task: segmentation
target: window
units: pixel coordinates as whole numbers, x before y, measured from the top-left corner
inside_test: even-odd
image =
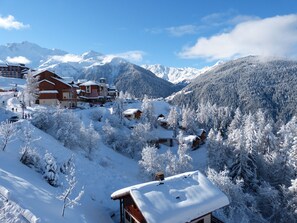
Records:
[[[86,93],[90,93],[91,91],[91,90],[90,86],[86,86]]]

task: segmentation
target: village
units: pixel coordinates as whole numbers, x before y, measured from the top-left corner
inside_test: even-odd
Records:
[[[75,83],[72,79],[67,78],[63,78],[53,72],[46,70],[29,73],[34,80],[38,90],[36,96],[35,105],[23,105],[22,91],[26,88],[22,89],[16,85],[2,90],[3,94],[11,92],[14,97],[3,101],[2,107],[9,108],[11,116],[8,120],[12,122],[17,122],[21,119],[30,119],[34,117],[36,110],[29,107],[39,106],[47,108],[58,107],[70,112],[83,109],[101,109],[101,115],[97,115],[95,120],[102,122],[103,116],[102,109],[111,109],[111,114],[117,115],[115,109],[120,107],[120,119],[123,118],[123,123],[132,134],[138,128],[137,126],[143,122],[144,118],[153,119],[154,123],[150,131],[150,137],[144,137],[146,141],[143,145],[147,145],[158,148],[162,152],[172,147],[174,152],[177,147],[182,147],[178,144],[183,144],[193,152],[205,144],[207,137],[206,131],[202,129],[188,130],[191,128],[187,123],[176,120],[174,125],[172,125],[172,120],[169,120],[172,112],[177,115],[176,107],[172,110],[169,105],[161,100],[154,101],[147,98],[143,99],[149,106],[143,106],[144,102],[140,102],[136,99],[126,99],[120,98],[120,94],[115,87],[107,84],[105,79],[101,78],[99,82],[88,80],[79,80]],[[143,223],[174,222],[209,223],[218,223],[223,222],[211,213],[229,204],[227,196],[223,193],[204,176],[201,172],[197,171],[187,172],[166,177],[167,172],[151,172],[152,181],[133,185],[117,190],[111,194],[111,199],[120,201],[118,217],[121,223]],[[133,154],[134,159],[139,158],[141,150]],[[21,78],[21,75],[14,76],[10,74],[5,76],[11,78]],[[30,217],[28,222],[39,222],[31,219],[39,219]],[[125,150],[117,148],[117,151],[122,152]],[[153,110],[148,112],[148,107]],[[22,77],[27,77],[28,73]],[[12,99],[17,97],[17,101]],[[122,146],[126,144],[122,141]],[[147,134],[145,131],[141,134]],[[151,117],[148,116],[153,112]]]

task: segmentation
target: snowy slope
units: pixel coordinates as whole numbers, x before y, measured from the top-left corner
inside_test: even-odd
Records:
[[[155,74],[159,77],[168,81],[175,84],[183,82],[189,82],[200,75],[201,74],[206,72],[210,70],[219,64],[221,62],[217,62],[214,66],[206,67],[199,69],[188,67],[183,68],[169,67],[164,66],[159,64],[153,65],[142,65],[142,67],[148,70],[149,70]]]
[[[23,143],[23,138],[21,134],[22,129],[26,126],[34,130],[33,137],[40,140],[34,141],[34,146],[37,150],[39,154],[44,154],[46,150],[52,153],[57,159],[60,162],[66,161],[71,155],[72,151],[64,147],[57,141],[50,136],[31,125],[24,120],[15,124],[19,130],[19,138],[9,145],[6,151],[1,153],[0,160],[0,184],[10,192],[10,199],[15,202],[21,207],[29,210],[43,222],[95,222],[99,220],[106,219],[104,222],[112,222],[109,216],[112,212],[111,209],[117,209],[118,203],[110,200],[110,195],[113,191],[126,186],[141,182],[137,179],[138,171],[138,166],[136,162],[125,157],[101,145],[97,155],[101,159],[91,162],[82,155],[75,153],[76,175],[78,182],[77,188],[79,189],[84,186],[85,194],[80,202],[82,206],[77,206],[73,209],[66,209],[64,218],[60,217],[61,212],[62,202],[56,198],[62,192],[61,188],[56,188],[51,186],[44,180],[40,174],[20,163],[19,158],[19,150]],[[0,211],[0,220],[2,216]]]

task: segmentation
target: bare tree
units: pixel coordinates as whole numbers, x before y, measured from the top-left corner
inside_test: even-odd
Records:
[[[77,181],[75,177],[75,166],[73,160],[73,156],[72,156],[69,163],[68,169],[68,173],[66,176],[66,180],[68,184],[68,186],[66,189],[58,198],[59,199],[63,201],[62,214],[61,214],[64,218],[65,210],[68,207],[72,207],[75,205],[79,205],[79,201],[83,195],[84,194],[84,190],[83,186],[81,190],[79,193],[75,198],[71,199],[70,197],[77,183]]]
[[[7,145],[11,140],[12,138],[15,134],[16,129],[14,125],[8,121],[4,121],[6,122],[1,122],[0,127],[0,138],[2,142],[2,151],[4,151]]]

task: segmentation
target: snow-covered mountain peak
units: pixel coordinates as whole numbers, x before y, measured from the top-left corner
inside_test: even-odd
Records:
[[[100,58],[104,57],[104,55],[95,51],[91,50],[89,51],[88,51],[82,54],[82,58],[85,59],[89,59]]]
[[[208,71],[219,64],[220,63],[216,63],[215,65],[209,67],[205,67],[201,69],[194,68],[190,67],[179,68],[173,67],[167,67],[160,64],[152,65],[142,65],[142,67],[148,70],[149,70],[155,74],[159,77],[164,79],[175,84],[183,82],[189,82],[201,74],[207,71]]]

